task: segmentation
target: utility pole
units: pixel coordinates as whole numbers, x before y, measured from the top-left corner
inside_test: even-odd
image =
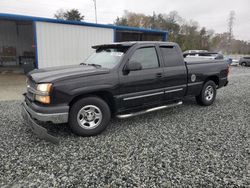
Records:
[[[97,13],[96,4],[96,0],[92,0],[94,1],[95,13],[95,20],[97,24]]]
[[[228,23],[228,27],[229,31],[228,29],[229,33],[229,40],[231,43],[231,41],[233,37],[233,27],[235,19],[235,12],[234,11],[230,11]]]
[[[229,35],[228,42],[228,52],[231,53],[233,34],[233,27],[235,19],[235,13],[234,11],[230,11],[229,15],[228,24],[228,31]]]

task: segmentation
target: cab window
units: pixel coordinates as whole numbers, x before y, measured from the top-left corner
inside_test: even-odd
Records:
[[[138,49],[134,52],[134,53],[130,59],[129,63],[134,62],[141,63],[142,67],[142,69],[146,69],[157,68],[159,67],[159,63],[156,51],[157,50],[153,47],[146,47]]]
[[[184,64],[183,59],[181,53],[177,47],[173,46],[160,46],[160,48],[164,61],[164,66],[167,67],[183,66]],[[189,57],[188,55],[187,57]],[[190,57],[192,57],[191,55]]]

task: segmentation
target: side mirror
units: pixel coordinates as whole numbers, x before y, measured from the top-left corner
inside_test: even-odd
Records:
[[[127,64],[126,69],[128,71],[135,71],[142,70],[142,66],[141,63],[135,62],[129,62],[129,64]]]

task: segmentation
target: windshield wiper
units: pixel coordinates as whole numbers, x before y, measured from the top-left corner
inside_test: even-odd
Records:
[[[98,64],[94,64],[93,63],[89,64],[86,65],[88,65],[96,67],[102,67],[102,66]]]
[[[84,63],[80,63],[80,65],[85,65],[97,67],[99,68],[102,67],[101,65],[92,63],[88,64]]]

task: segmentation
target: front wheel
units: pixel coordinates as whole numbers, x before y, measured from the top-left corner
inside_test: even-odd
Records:
[[[206,82],[203,86],[201,93],[197,96],[196,95],[196,100],[198,104],[204,106],[208,106],[212,104],[213,104],[214,101],[216,97],[216,84],[212,81],[210,80]]]
[[[93,136],[98,134],[102,132],[107,126],[110,120],[111,116],[110,108],[109,107],[105,101],[97,97],[86,97],[80,100],[79,100],[75,103],[73,105],[70,110],[69,119],[69,124],[73,132],[81,136]]]

